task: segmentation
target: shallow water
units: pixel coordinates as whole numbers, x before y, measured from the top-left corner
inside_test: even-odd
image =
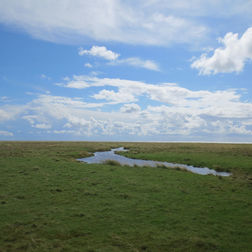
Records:
[[[126,165],[133,166],[135,165],[140,166],[150,166],[152,167],[163,166],[163,165],[167,167],[174,168],[179,167],[179,168],[187,170],[197,174],[206,175],[210,174],[220,176],[230,176],[230,173],[226,172],[218,172],[212,169],[205,167],[204,168],[191,166],[190,165],[171,163],[167,162],[155,161],[147,160],[133,159],[122,156],[115,153],[117,151],[128,151],[121,147],[120,148],[112,149],[109,151],[99,152],[95,152],[93,156],[85,158],[79,159],[78,160],[82,162],[89,163],[103,163],[107,160],[113,160],[118,162],[122,165]]]

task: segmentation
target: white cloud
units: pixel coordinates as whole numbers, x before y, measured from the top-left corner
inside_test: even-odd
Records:
[[[252,4],[251,0],[234,0],[231,2],[223,0],[204,0],[206,1],[198,0],[189,0],[191,1],[183,0],[170,1],[164,0],[140,0],[143,7],[147,8],[151,8],[155,11],[163,9],[164,10],[168,10],[179,15],[184,15],[200,17],[205,16],[222,18],[223,17],[228,18],[226,17],[232,16],[232,17],[241,15],[249,19],[251,14]]]
[[[45,104],[50,104],[50,106],[56,105],[56,106],[60,104],[67,106],[70,106],[74,108],[86,109],[89,108],[98,108],[104,105],[101,103],[89,103],[85,102],[80,98],[74,98],[58,96],[46,95],[40,95],[37,99],[32,102],[36,103],[41,104],[47,105]],[[50,108],[49,106],[48,109]]]
[[[27,107],[22,105],[18,106],[10,105],[6,105],[1,107],[0,108],[0,123],[7,121],[13,120],[17,119],[18,116],[25,111],[26,108]]]
[[[160,71],[159,67],[157,63],[151,60],[143,60],[137,57],[133,57],[129,58],[117,60],[111,64],[119,65],[117,64],[123,64],[130,65],[136,67],[144,68],[150,70],[156,71]]]
[[[56,0],[27,0],[23,1],[17,0],[0,0],[0,22],[12,26],[19,27],[33,36],[37,38],[55,42],[72,43],[78,43],[92,40],[99,41],[113,41],[134,44],[169,45],[173,43],[185,43],[194,44],[206,35],[208,28],[191,15],[187,8],[182,8],[173,4],[173,8],[156,1],[146,3],[141,0],[136,1],[108,0],[77,0],[73,1],[69,0],[63,0],[59,2]],[[203,5],[199,0],[198,2],[199,7]]]
[[[67,87],[72,88],[79,89],[83,89],[89,87],[88,83],[84,82],[86,81],[79,80],[75,81],[77,80],[71,80],[71,81],[69,80],[68,84],[67,82]],[[63,84],[61,83],[56,83],[57,86],[63,86]]]
[[[50,129],[51,127],[51,125],[43,123],[39,123],[41,124],[35,124],[34,127],[40,129]]]
[[[88,63],[85,63],[84,66],[88,68],[92,68],[93,67],[92,64]]]
[[[4,103],[8,103],[12,101],[11,100],[10,98],[6,96],[2,96],[1,98],[0,96],[0,102]]]
[[[70,135],[76,134],[76,131],[70,130],[54,130],[53,133],[56,134],[72,134]]]
[[[207,91],[193,91],[179,86],[173,83],[151,84],[139,81],[136,81],[120,79],[100,78],[87,76],[73,76],[73,80],[60,85],[70,88],[86,89],[92,87],[108,87],[93,95],[93,98],[98,99],[104,99],[111,102],[118,103],[129,103],[137,101],[140,96],[147,96],[149,99],[163,103],[169,104],[174,106],[183,107],[207,109],[214,108],[211,113],[216,113],[223,114],[223,108],[228,107],[229,103],[238,102],[241,96],[234,90],[218,91],[213,92]],[[232,115],[239,116],[239,112],[235,112],[235,107],[234,110],[229,111],[229,109],[224,112],[228,116]],[[247,113],[247,110],[241,114]]]
[[[213,114],[227,117],[232,116],[239,117],[239,115],[249,115],[252,108],[250,103],[243,103],[239,102],[241,96],[233,89],[228,90],[211,92],[209,91],[193,91],[179,86],[173,83],[152,84],[144,83],[145,82],[117,79],[101,78],[85,76],[73,76],[74,80],[78,83],[83,84],[82,88],[95,87],[113,87],[118,89],[118,91],[104,89],[95,95],[94,98],[105,98],[108,100],[115,100],[114,97],[117,96],[118,103],[121,99],[124,103],[128,103],[138,99],[138,96],[145,95],[151,99],[157,101],[179,107],[209,110]],[[70,82],[65,84],[66,87],[72,87]],[[241,106],[244,111],[241,114]],[[234,104],[235,106],[228,107]]]
[[[203,1],[197,0],[178,0],[174,1],[160,0],[138,0],[134,1],[110,0],[61,0],[60,3],[56,0],[22,0],[0,0],[0,22],[9,25],[20,28],[37,38],[55,42],[78,44],[92,40],[103,42],[112,41],[127,43],[127,44],[162,45],[168,46],[175,43],[187,43],[191,45],[198,44],[208,36],[210,30],[219,31],[224,27],[225,31],[230,25],[229,21],[237,20],[236,25],[242,28],[244,24],[249,24],[252,20],[251,16],[252,4],[251,0],[235,0],[231,1],[221,0],[207,0]],[[223,21],[221,26],[215,26],[212,29],[212,20],[216,23],[215,18],[220,22]]]
[[[123,105],[120,109],[120,112],[125,113],[133,113],[138,112],[142,109],[141,108],[138,104],[132,103],[131,104],[127,104]]]
[[[247,60],[252,60],[252,27],[250,27],[243,34],[239,40],[238,34],[231,33],[227,33],[223,39],[219,39],[219,42],[225,46],[215,49],[213,55],[210,57],[207,56],[207,54],[202,54],[199,59],[195,60],[191,65],[192,68],[198,69],[200,73],[205,75],[221,73],[240,72],[243,70],[245,64]]]
[[[20,112],[19,117],[13,116],[6,118],[2,122],[6,126],[7,119],[12,120],[15,125],[20,123],[20,118],[29,122],[30,127],[34,130],[38,130],[52,134],[68,134],[80,137],[90,136],[98,139],[102,136],[113,136],[117,137],[122,136],[126,139],[128,135],[134,135],[135,139],[142,136],[167,137],[171,136],[190,137],[207,136],[212,138],[218,135],[227,136],[231,134],[238,136],[244,136],[244,140],[252,139],[252,103],[242,101],[240,90],[233,90],[235,89],[211,91],[201,90],[195,91],[181,87],[173,83],[148,83],[137,81],[119,79],[101,78],[86,76],[79,76],[75,75],[72,79],[68,78],[62,86],[70,88],[80,88],[87,89],[95,87],[96,93],[92,93],[88,98],[89,102],[77,97],[74,98],[68,97],[48,95],[39,95],[27,104],[23,105],[24,109]],[[0,110],[4,112],[7,116],[10,107],[2,106]],[[12,107],[13,111],[20,106],[18,105]],[[73,87],[72,82],[80,84]],[[100,99],[106,100],[99,103]]]
[[[118,92],[116,92],[112,90],[108,90],[104,89],[105,90],[102,90],[98,93],[94,95],[93,94],[93,98],[100,100],[99,99],[110,101],[116,103],[120,103],[131,102],[136,101],[136,99],[134,95],[129,92],[125,92],[125,90],[123,89]]]
[[[0,136],[8,136],[6,137],[11,136],[15,135],[13,133],[8,131],[4,131],[0,130]]]
[[[105,99],[111,104],[122,103],[126,103],[121,107],[119,112],[122,113],[120,122],[124,113],[131,112],[131,118],[135,121],[128,123],[135,129],[130,132],[136,132],[141,135],[156,134],[178,134],[185,135],[202,133],[223,134],[225,129],[225,134],[243,134],[251,135],[252,131],[251,127],[252,113],[252,104],[240,101],[241,96],[237,90],[207,91],[204,90],[194,91],[184,88],[172,83],[152,84],[136,81],[117,79],[101,78],[85,76],[74,76],[73,80],[80,83],[79,87],[85,88],[94,87],[101,87],[105,88],[92,96],[96,99]],[[140,108],[141,100],[141,96],[160,103],[160,105],[153,106],[149,106],[145,109]],[[72,87],[71,82],[65,83],[65,87]],[[221,122],[218,126],[213,124],[217,121]],[[132,103],[139,100],[139,105]]]
[[[86,55],[90,55],[100,57],[110,61],[108,64],[113,65],[117,65],[124,64],[136,67],[144,68],[149,70],[160,71],[159,67],[157,63],[151,60],[143,60],[137,57],[133,57],[124,59],[118,59],[120,55],[121,54],[119,54],[107,49],[105,46],[91,46],[93,47],[89,50],[85,50],[82,48],[79,49],[79,55],[81,56]],[[84,67],[92,68],[92,66],[90,63],[86,63]]]
[[[67,76],[66,76],[62,78],[64,81],[70,81],[70,78]]]
[[[82,48],[79,49],[79,55],[82,55],[80,56],[87,54],[85,55],[90,55],[103,58],[111,61],[116,60],[119,56],[120,55],[116,53],[110,50],[109,50],[104,46],[91,46],[93,47],[89,50],[85,50]]]
[[[40,74],[42,75],[40,76],[42,79],[51,80],[51,77],[48,76],[44,74]]]
[[[72,98],[53,96],[48,96],[42,95],[35,99],[29,104],[29,108],[26,112],[27,115],[22,118],[30,121],[32,127],[33,127],[39,124],[42,124],[41,121],[46,120],[52,124],[59,125],[59,121],[63,125],[61,129],[54,130],[52,126],[52,132],[56,134],[68,134],[84,136],[90,136],[95,134],[106,135],[113,135],[119,132],[129,131],[132,132],[131,128],[136,126],[132,125],[134,119],[123,118],[121,113],[117,112],[103,112],[96,110],[92,110],[92,104],[86,104],[76,103],[77,98]],[[71,128],[71,130],[67,130],[63,128]],[[119,124],[122,127],[118,127]],[[48,129],[45,126],[44,129]]]
[[[37,114],[33,115],[25,115],[21,118],[26,120],[30,123],[31,127],[39,129],[50,129],[52,126],[49,124],[47,119],[46,116],[41,116]]]

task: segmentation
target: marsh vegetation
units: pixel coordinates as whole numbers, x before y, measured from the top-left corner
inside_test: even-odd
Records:
[[[252,145],[171,143],[113,143],[69,142],[0,142],[0,251],[191,251],[251,251],[252,187]],[[76,161],[77,158],[90,156],[92,152],[109,150],[121,146],[131,150],[121,154],[134,158],[182,163],[212,168],[232,172],[232,176],[228,177],[203,176],[175,169],[154,169],[150,167],[126,167],[110,162],[103,164],[86,164]]]
[[[182,164],[166,162],[150,160],[146,160],[126,157],[119,154],[128,150],[123,147],[119,147],[121,148],[111,149],[110,151],[106,151],[98,152],[93,153],[93,156],[82,158],[76,160],[90,164],[104,164],[119,165],[136,166],[140,166],[159,167],[173,168],[191,172],[203,175],[210,175],[210,174],[218,176],[229,176],[232,174],[227,172],[215,171],[214,169],[210,169],[206,167],[195,167],[191,165]]]

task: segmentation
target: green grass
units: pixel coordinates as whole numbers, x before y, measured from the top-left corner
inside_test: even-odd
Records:
[[[228,171],[233,173],[236,175],[251,175],[252,171],[252,144],[219,144],[197,143],[152,143],[148,144],[136,143],[134,144],[129,144],[130,152],[122,152],[121,154],[132,158],[153,160],[174,162],[183,164],[187,164],[196,166],[201,167],[207,167],[222,171]]]
[[[205,144],[102,143],[80,142],[0,142],[0,252],[7,251],[252,251],[251,237],[252,219],[251,195],[252,145]],[[206,166],[231,171],[233,176],[227,177],[204,176],[173,169],[121,166],[115,163],[101,164],[86,164],[78,162],[75,158],[88,157],[91,152],[111,149],[120,146],[131,149],[129,153],[123,153],[131,157]]]

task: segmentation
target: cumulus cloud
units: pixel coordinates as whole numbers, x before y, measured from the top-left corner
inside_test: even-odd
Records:
[[[138,112],[142,109],[141,108],[138,104],[132,103],[130,104],[126,104],[121,107],[120,110],[122,113],[133,113]]]
[[[224,37],[219,39],[219,42],[223,44],[223,47],[218,48],[214,50],[213,55],[209,57],[207,54],[202,54],[199,59],[195,60],[191,65],[192,68],[198,69],[200,74],[207,75],[211,74],[236,72],[238,73],[242,71],[246,62],[252,59],[252,27],[249,27],[244,33],[239,40],[237,33],[227,33]]]
[[[109,50],[104,46],[91,46],[93,47],[89,50],[85,50],[82,48],[79,49],[79,55],[85,55],[85,54],[94,56],[103,58],[107,60],[116,60],[119,56],[120,55],[116,53],[110,50]]]
[[[144,96],[151,100],[171,105],[178,108],[191,109],[197,109],[204,110],[208,113],[216,114],[228,117],[249,114],[251,110],[251,103],[239,103],[240,98],[240,94],[233,89],[229,90],[211,92],[203,90],[195,91],[181,87],[173,83],[168,83],[154,84],[137,81],[123,79],[103,78],[93,77],[82,75],[75,75],[71,80],[61,84],[61,86],[69,88],[86,89],[92,87],[99,87],[104,88],[93,95],[93,98],[98,100],[102,99],[108,102],[121,103],[130,103],[138,101],[139,97]],[[240,114],[240,105],[244,107],[244,111]],[[234,107],[233,104],[237,104]]]
[[[154,84],[137,81],[119,79],[101,78],[86,76],[74,76],[72,80],[61,85],[69,88],[73,88],[72,81],[79,83],[78,88],[82,88],[99,87],[103,89],[92,96],[97,100],[102,99],[106,101],[110,104],[123,103],[119,111],[122,115],[126,113],[131,113],[134,123],[128,123],[134,126],[134,132],[139,132],[136,134],[177,134],[186,135],[200,133],[222,134],[225,128],[225,134],[244,134],[251,135],[252,131],[251,123],[252,117],[251,118],[252,104],[250,103],[241,101],[241,95],[238,90],[231,89],[227,90],[208,91],[204,90],[193,91],[179,86],[173,83],[168,83]],[[139,101],[140,105],[142,96],[146,99],[160,103],[160,105],[152,106],[143,109],[138,105],[132,102]],[[221,124],[214,124],[217,120]]]
[[[71,98],[46,95],[41,95],[29,103],[26,115],[22,118],[28,120],[33,128],[39,125],[44,127],[38,127],[41,129],[49,129],[40,122],[47,120],[46,121],[57,125],[62,124],[62,128],[53,129],[49,132],[57,134],[69,134],[82,136],[103,135],[113,135],[124,132],[130,133],[135,132],[136,134],[134,119],[124,118],[120,112],[102,112],[98,110],[92,110],[93,107],[81,101],[77,102],[79,98]]]
[[[32,115],[26,115],[22,116],[22,119],[24,119],[28,121],[30,123],[31,127],[39,129],[50,129],[52,127],[48,122],[47,118],[44,116],[39,116],[38,114]]]
[[[25,111],[26,107],[27,106],[22,105],[18,106],[12,105],[6,105],[1,107],[0,108],[0,123],[4,123],[3,122],[17,119],[18,116]]]
[[[0,107],[0,115],[3,119],[1,123],[6,126],[7,120],[12,121],[16,126],[22,120],[27,121],[32,129],[47,134],[65,134],[74,135],[82,139],[89,137],[111,136],[122,137],[132,136],[136,139],[141,136],[163,138],[168,140],[170,136],[190,137],[207,136],[212,138],[219,135],[226,136],[244,136],[245,140],[252,139],[252,103],[242,101],[242,91],[233,89],[212,91],[202,90],[191,90],[172,83],[150,83],[121,79],[101,78],[90,76],[75,75],[71,78],[67,78],[60,86],[68,88],[87,89],[95,87],[96,91],[87,97],[88,103],[83,98],[73,97],[55,96],[48,94],[39,95],[22,107],[26,108],[19,112],[19,116],[6,117],[11,109],[6,106]],[[12,105],[12,110],[16,111],[21,105]]]
[[[110,101],[116,103],[120,103],[131,102],[136,101],[136,99],[134,95],[129,92],[124,92],[125,90],[123,89],[118,92],[116,92],[112,90],[103,89],[98,93],[94,95],[93,94],[93,98],[97,99],[98,100],[105,100]]]
[[[81,56],[86,55],[90,55],[106,59],[106,60],[110,61],[109,64],[112,65],[122,65],[120,64],[128,65],[136,67],[144,68],[149,70],[160,71],[159,67],[157,63],[151,60],[143,60],[137,57],[134,57],[122,59],[118,59],[120,55],[121,54],[119,54],[107,49],[105,46],[91,46],[93,47],[89,50],[85,50],[82,48],[79,49],[79,55]],[[84,65],[89,68],[92,68],[92,66],[89,62]]]

